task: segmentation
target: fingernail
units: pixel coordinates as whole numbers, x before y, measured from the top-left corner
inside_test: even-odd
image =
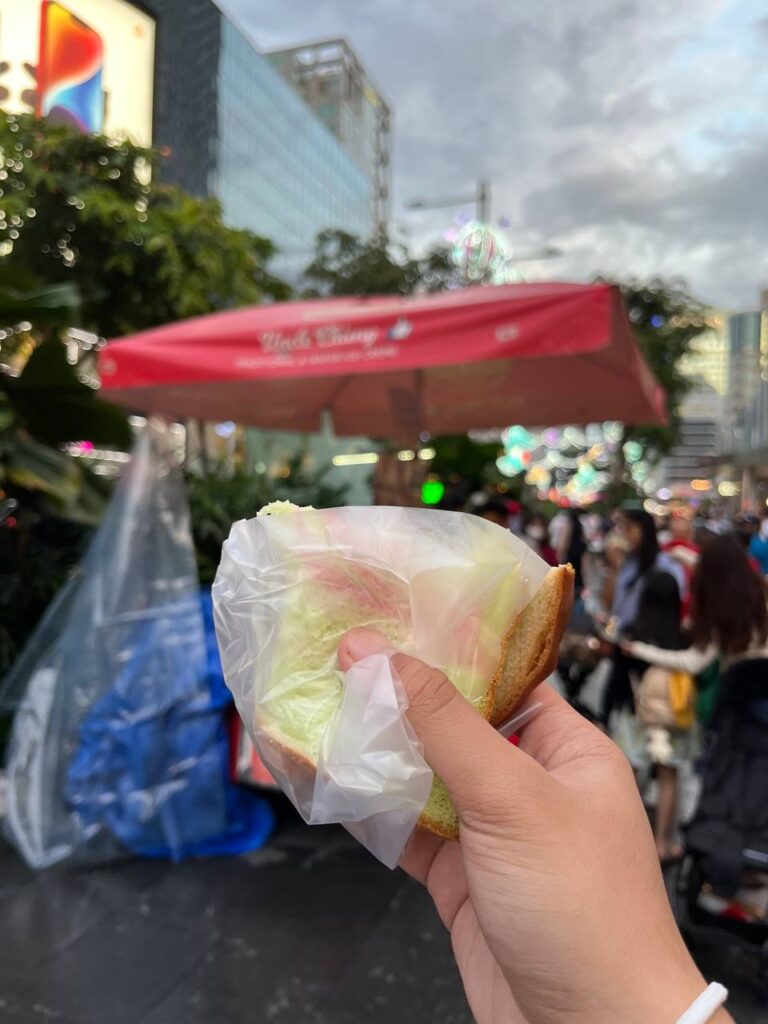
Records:
[[[374,654],[393,652],[393,649],[387,638],[375,630],[361,627],[350,631],[345,636],[343,642],[346,654],[350,661],[355,662]]]

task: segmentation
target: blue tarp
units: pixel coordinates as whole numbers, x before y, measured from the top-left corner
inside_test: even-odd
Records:
[[[179,657],[175,672],[166,674],[166,690],[149,694],[143,680],[151,679],[153,664],[169,627],[167,620],[138,623],[131,645],[133,655],[110,690],[92,708],[81,725],[80,744],[67,771],[65,797],[87,828],[104,825],[123,846],[140,855],[178,859],[188,856],[240,852],[261,846],[273,828],[273,812],[263,797],[229,782],[226,717],[233,702],[224,682],[213,626],[210,591],[203,591],[200,600],[205,632],[208,692],[201,695],[196,684],[197,666]]]

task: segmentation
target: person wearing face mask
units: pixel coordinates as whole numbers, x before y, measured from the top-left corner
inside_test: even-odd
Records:
[[[669,573],[677,583],[681,596],[685,590],[685,576],[682,566],[668,555],[660,551],[654,518],[644,509],[625,509],[621,513],[617,524],[626,554],[615,580],[611,612],[612,633],[620,637],[630,629],[637,616],[640,599],[648,576],[653,570]],[[630,664],[627,655],[619,648],[615,648],[612,656],[613,666],[602,697],[602,721],[607,728],[613,712],[633,708],[634,702],[630,677]]]
[[[542,513],[533,512],[529,514],[525,522],[524,531],[524,538],[526,542],[548,565],[553,566],[558,564],[556,552],[548,541],[548,527],[546,519]]]

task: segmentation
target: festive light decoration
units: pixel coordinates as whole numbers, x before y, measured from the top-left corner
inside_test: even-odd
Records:
[[[629,464],[637,463],[642,459],[643,453],[643,449],[641,445],[634,441],[630,441],[624,444],[623,449],[624,457]]]
[[[547,428],[540,432],[531,431],[520,425],[509,426],[500,437],[505,448],[495,464],[503,476],[512,477],[525,473],[525,483],[537,489],[540,497],[559,502],[587,504],[599,499],[603,491],[611,482],[610,468],[624,437],[623,425],[612,422],[590,424],[584,427]],[[649,494],[654,483],[652,468],[643,458],[643,448],[636,441],[624,443],[623,456],[635,483]]]
[[[502,441],[506,448],[519,447],[524,450],[530,451],[537,447],[539,442],[535,436],[525,428],[519,425],[508,427],[502,434]]]
[[[451,232],[449,239],[453,244],[451,255],[453,261],[465,280],[474,282],[489,280],[495,280],[507,260],[505,240],[501,234],[487,224],[474,220],[464,225],[455,232]]]

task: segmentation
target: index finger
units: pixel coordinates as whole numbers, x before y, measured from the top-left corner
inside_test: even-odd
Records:
[[[564,764],[583,757],[602,756],[611,741],[572,707],[547,683],[541,683],[529,696],[518,710],[523,712],[537,704],[541,705],[537,712],[521,725],[518,734],[520,738],[519,748],[550,772]]]

